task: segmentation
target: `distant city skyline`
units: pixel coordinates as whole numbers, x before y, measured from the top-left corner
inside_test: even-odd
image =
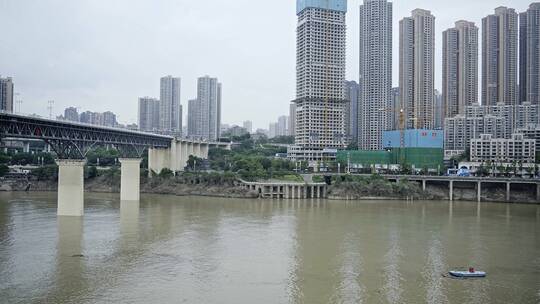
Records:
[[[100,1],[88,3],[72,2],[59,4],[53,1],[28,2],[22,1],[7,1],[0,3],[0,26],[12,29],[3,36],[5,42],[0,47],[0,75],[13,78],[19,98],[23,101],[21,111],[48,116],[47,100],[55,100],[53,115],[60,115],[64,108],[71,106],[91,108],[95,111],[114,111],[122,124],[137,122],[137,98],[159,90],[154,79],[170,74],[183,78],[181,102],[185,110],[188,100],[196,95],[196,77],[207,74],[215,75],[228,87],[224,93],[223,122],[239,124],[248,119],[253,121],[254,129],[267,126],[272,119],[287,111],[295,93],[295,66],[294,61],[296,17],[294,13],[295,2],[277,2],[263,10],[252,9],[260,4],[255,1],[240,0],[233,3],[175,2],[152,2],[136,3],[120,1],[112,6]],[[457,20],[470,20],[480,27],[482,18],[490,14],[499,6],[507,6],[519,13],[526,11],[531,1],[458,1],[439,3],[423,0],[394,0],[393,5],[393,49],[398,50],[398,20],[410,15],[410,11],[416,8],[430,10],[436,16],[435,37],[435,88],[441,91],[442,31],[452,27]],[[363,1],[348,1],[347,26],[347,80],[358,81],[358,68],[359,6]],[[398,52],[393,51],[393,86],[398,86]],[[191,41],[187,44],[170,41],[171,34],[178,37],[177,41]],[[92,27],[79,20],[93,19]],[[212,20],[200,28],[200,20]],[[239,13],[248,19],[231,18]],[[124,14],[126,5],[130,7],[130,15]],[[211,48],[215,43],[220,43],[220,49]],[[34,51],[36,44],[40,49],[39,54]],[[47,30],[46,38],[39,34]],[[117,26],[119,19],[124,26]],[[254,25],[246,28],[245,23]],[[257,37],[258,32],[266,33]],[[284,21],[277,24],[276,19]],[[133,48],[134,43],[140,47]]]

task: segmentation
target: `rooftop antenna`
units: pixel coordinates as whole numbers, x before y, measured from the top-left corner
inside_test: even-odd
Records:
[[[54,100],[50,100],[48,101],[48,105],[47,107],[49,111],[49,119],[52,119],[52,112],[54,104]]]

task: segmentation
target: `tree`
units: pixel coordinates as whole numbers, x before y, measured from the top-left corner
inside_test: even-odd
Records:
[[[0,176],[5,176],[8,172],[9,174],[9,168],[8,166],[4,164],[0,164]]]
[[[168,179],[174,176],[174,175],[173,171],[167,168],[163,168],[159,174],[158,176],[161,178],[166,179]]]

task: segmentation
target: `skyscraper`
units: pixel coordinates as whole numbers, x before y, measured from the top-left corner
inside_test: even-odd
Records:
[[[73,107],[69,107],[64,110],[64,119],[68,121],[79,122],[79,114],[77,108]]]
[[[360,6],[360,46],[359,75],[360,99],[358,114],[358,143],[360,149],[371,150],[377,150],[382,149],[382,133],[387,127],[388,105],[391,100],[392,72],[392,3],[385,0],[365,0],[364,4]]]
[[[4,78],[1,78],[0,76],[0,111],[13,112],[14,90],[14,85],[11,77]]]
[[[400,97],[400,88],[398,87],[393,87],[391,90],[391,100],[388,111],[388,121],[389,121],[387,129],[392,130],[396,130],[401,128],[400,121],[401,104]]]
[[[358,117],[359,93],[359,84],[355,81],[347,81],[345,95],[348,102],[346,107],[345,116],[346,134],[349,142],[357,143],[358,133]]]
[[[305,160],[321,160],[324,148],[341,148],[346,146],[344,118],[345,96],[345,86],[346,18],[347,0],[297,0],[297,59],[296,70],[297,84],[296,99],[293,101],[296,105],[295,147],[289,150],[289,156],[294,159]]]
[[[276,130],[277,136],[287,136],[288,132],[288,123],[289,117],[284,115],[278,117],[277,128],[277,132]]]
[[[503,7],[499,7],[495,9],[495,13],[482,19],[482,105],[494,105],[498,103],[504,103],[510,105],[517,104],[517,50],[518,16],[514,9]]]
[[[400,95],[402,106],[404,110],[407,128],[424,129],[432,129],[434,125],[433,109],[434,105],[434,76],[435,18],[430,11],[421,9],[414,9],[412,13],[411,17],[405,17],[400,22],[400,50],[399,73]]]
[[[116,127],[118,123],[117,124],[116,116],[113,112],[109,111],[108,111],[101,113],[102,118],[102,122],[101,122],[103,126],[112,127]]]
[[[449,117],[464,113],[466,107],[479,102],[478,101],[478,29],[473,22],[470,22],[461,20],[456,22],[454,28],[447,29],[443,34],[442,99],[442,104],[444,107],[444,116]]]
[[[296,105],[294,102],[289,105],[289,136],[295,136],[296,128],[295,129],[296,123]]]
[[[251,134],[253,131],[253,125],[252,121],[248,120],[247,120],[243,122],[243,127],[247,132]]]
[[[157,99],[149,97],[143,97],[139,99],[138,124],[140,130],[145,131],[155,131],[159,130],[160,126],[160,103]]]
[[[534,104],[540,103],[540,15],[540,2],[531,3],[527,12],[520,13],[519,18],[519,39],[520,43],[519,70],[519,103],[528,101]]]
[[[221,83],[218,82],[217,78],[210,78],[209,76],[206,76],[198,78],[197,93],[197,99],[189,101],[188,108],[188,136],[201,139],[213,141],[217,140],[220,136],[221,132]]]
[[[161,77],[160,84],[160,129],[165,132],[177,135],[181,135],[182,127],[182,108],[180,100],[181,79],[170,76]]]

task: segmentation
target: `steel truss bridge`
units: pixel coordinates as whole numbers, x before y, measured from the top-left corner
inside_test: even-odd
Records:
[[[83,159],[90,150],[99,146],[113,147],[119,151],[123,157],[130,157],[139,158],[147,148],[169,148],[174,137],[115,128],[105,127],[66,121],[60,121],[38,117],[26,116],[8,113],[0,113],[0,139],[7,138],[21,138],[40,139],[46,142],[57,155],[58,159]]]

